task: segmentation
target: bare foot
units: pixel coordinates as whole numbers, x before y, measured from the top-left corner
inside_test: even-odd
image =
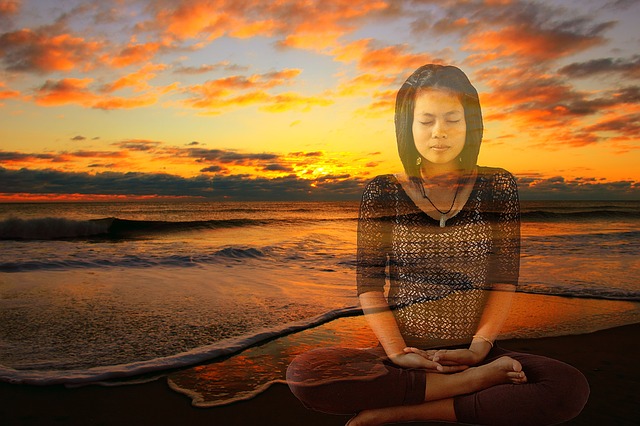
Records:
[[[439,382],[444,386],[453,387],[453,391],[445,391],[439,399],[420,405],[424,408],[417,418],[414,413],[407,412],[414,406],[394,407],[367,410],[363,410],[347,422],[345,426],[377,426],[392,423],[417,419],[424,420],[436,420],[441,418],[433,410],[433,405],[427,410],[427,404],[436,404],[451,396],[483,390],[499,384],[522,384],[528,381],[519,361],[509,357],[504,356],[488,364],[470,368],[460,373],[448,375],[433,374],[432,379],[437,377],[448,382]],[[460,384],[452,384],[452,380]]]
[[[504,356],[488,364],[476,368],[474,373],[478,374],[477,378],[480,382],[480,389],[482,389],[499,384],[511,383],[516,384],[522,384],[527,382],[526,374],[522,370],[522,365],[516,360],[507,356]]]

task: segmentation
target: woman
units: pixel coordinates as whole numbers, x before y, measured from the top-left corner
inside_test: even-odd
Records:
[[[506,351],[493,344],[507,315],[518,279],[520,242],[518,196],[514,178],[506,170],[476,166],[483,128],[478,93],[459,68],[432,64],[421,67],[412,74],[397,93],[395,119],[397,143],[405,174],[378,176],[369,183],[363,195],[358,226],[357,281],[360,304],[381,345],[371,349],[325,348],[301,354],[290,366],[286,375],[292,391],[306,406],[321,411],[340,414],[357,413],[347,424],[351,426],[426,420],[456,421],[475,424],[532,425],[555,424],[575,417],[585,405],[589,390],[585,377],[573,367],[548,358]],[[383,292],[386,280],[389,284],[388,295]]]

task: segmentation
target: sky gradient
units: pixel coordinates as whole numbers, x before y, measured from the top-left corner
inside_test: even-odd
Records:
[[[431,62],[456,65],[466,72],[480,93],[486,130],[478,164],[505,168],[517,176],[522,199],[640,199],[640,29],[640,2],[631,0],[601,1],[441,1],[283,0],[268,2],[233,0],[84,1],[0,0],[0,202],[179,198],[284,200],[358,199],[365,183],[376,175],[401,171],[396,149],[393,122],[393,106],[397,89],[416,67]]]

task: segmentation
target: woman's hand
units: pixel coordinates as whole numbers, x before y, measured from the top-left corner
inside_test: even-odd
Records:
[[[406,348],[409,349],[414,349],[418,352],[408,351],[405,349],[404,353],[391,356],[388,358],[396,365],[406,368],[419,368],[427,370],[431,372],[440,373],[453,373],[461,371],[469,367],[460,365],[444,365],[432,359],[427,356],[427,351],[422,351],[415,348]]]
[[[436,350],[429,350],[425,351],[412,347],[408,347],[404,349],[405,354],[409,354],[411,353],[419,355],[433,362],[441,365],[444,367],[462,367],[467,368],[483,361],[485,355],[468,349],[456,349],[450,350],[446,349]]]

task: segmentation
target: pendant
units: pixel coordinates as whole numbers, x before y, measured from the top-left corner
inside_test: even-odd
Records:
[[[440,227],[443,228],[445,227],[446,219],[445,215],[443,214],[442,213],[440,220]]]

